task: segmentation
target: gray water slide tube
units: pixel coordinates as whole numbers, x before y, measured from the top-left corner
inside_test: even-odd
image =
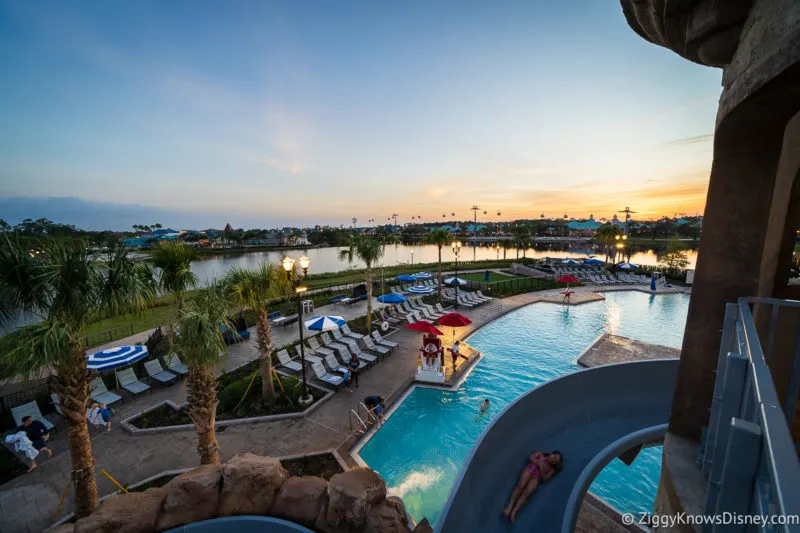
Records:
[[[486,429],[471,451],[452,488],[435,528],[436,533],[459,533],[503,531],[553,533],[571,533],[574,529],[581,502],[592,481],[604,466],[623,452],[662,441],[669,415],[678,366],[677,359],[607,365],[579,371],[553,380],[535,388],[508,405]],[[529,455],[536,451],[548,451],[559,450],[565,458],[563,470],[539,488],[519,514],[515,525],[508,524],[502,513]]]

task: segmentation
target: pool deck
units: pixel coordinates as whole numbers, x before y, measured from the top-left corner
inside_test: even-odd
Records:
[[[392,405],[413,383],[421,334],[401,328],[388,336],[400,345],[393,354],[361,374],[359,387],[352,393],[340,391],[310,414],[300,418],[227,427],[218,431],[221,460],[226,461],[235,455],[247,452],[265,455],[278,456],[336,450],[350,466],[356,464],[348,452],[360,437],[351,425],[350,413],[368,395],[381,395]],[[99,472],[101,467],[123,484],[131,484],[166,470],[197,466],[199,462],[196,452],[196,433],[191,430],[133,436],[116,426],[110,434],[96,428],[91,430],[93,448],[98,469],[98,487],[101,495],[114,492],[115,486]],[[53,417],[59,431],[53,434],[50,444],[55,454],[52,459],[42,458],[37,469],[0,486],[0,531],[7,533],[40,532],[53,522],[53,515],[70,476],[70,463],[64,421]],[[506,313],[535,302],[561,303],[560,288],[494,300],[476,308],[456,310],[473,320],[470,326],[456,329],[455,339],[465,339],[479,328]],[[153,394],[146,394],[117,408],[114,421],[119,421],[167,399],[175,401],[178,397],[181,384],[163,387],[153,386]],[[230,347],[228,358],[219,370],[224,371],[257,357],[254,334],[249,340]],[[448,368],[447,383],[457,383],[479,357],[471,352],[470,361],[460,360],[454,374],[449,356],[445,358]],[[603,299],[592,287],[576,287],[570,306]],[[616,531],[587,516],[580,531]],[[275,332],[276,343],[288,342],[298,334],[296,327]],[[73,509],[72,491],[68,491],[60,517]],[[453,342],[452,328],[444,328],[443,344],[448,348]],[[360,304],[351,308],[342,307],[340,314],[366,313]],[[626,290],[621,286],[606,289]],[[685,292],[685,288],[668,292]]]
[[[598,337],[579,357],[577,361],[578,365],[588,368],[609,364],[660,359],[679,358],[681,350],[674,348],[652,344],[606,333]]]

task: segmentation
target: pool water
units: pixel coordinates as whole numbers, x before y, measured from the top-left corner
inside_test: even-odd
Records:
[[[411,516],[418,521],[426,516],[433,524],[439,515],[457,474],[469,452],[493,416],[514,399],[534,387],[554,378],[577,370],[576,359],[599,335],[606,332],[654,344],[680,348],[687,315],[689,297],[683,294],[653,295],[632,291],[604,293],[606,300],[574,306],[564,306],[547,303],[532,304],[503,316],[479,330],[467,341],[484,355],[458,390],[450,392],[419,387],[414,389],[392,415],[359,452],[360,458],[385,478],[391,494],[402,497]],[[616,458],[597,477],[590,491],[623,512],[652,511],[661,463],[661,447],[645,449],[630,468]],[[490,398],[491,408],[485,417],[477,417],[478,406],[484,398]]]

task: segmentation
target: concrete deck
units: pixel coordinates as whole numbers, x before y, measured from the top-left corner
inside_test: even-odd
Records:
[[[401,345],[394,353],[361,374],[359,386],[353,393],[339,392],[308,416],[302,418],[229,427],[219,430],[218,437],[223,462],[243,452],[277,456],[337,449],[348,464],[354,464],[348,452],[358,437],[351,428],[349,411],[368,395],[382,395],[391,403],[403,393],[413,381],[421,334],[401,328],[388,337]],[[100,473],[101,467],[123,484],[131,484],[166,470],[196,466],[199,462],[196,452],[196,434],[191,430],[160,434],[133,436],[116,426],[110,434],[99,428],[92,430],[92,443],[97,465],[99,491],[101,495],[113,492],[116,487]],[[40,532],[53,522],[53,515],[69,478],[70,465],[64,421],[56,420],[59,431],[53,435],[50,444],[55,453],[53,459],[41,458],[37,469],[0,486],[0,531],[7,533]],[[461,339],[500,315],[534,302],[561,302],[560,289],[499,298],[477,308],[457,310],[474,321],[470,326],[456,329],[455,339]],[[177,400],[181,383],[167,387],[153,386],[153,394],[146,394],[117,408],[115,420],[121,420],[167,399]],[[227,358],[220,366],[219,371],[232,369],[257,357],[254,334],[250,340],[231,346]],[[352,306],[340,305],[317,309],[319,313],[338,314],[350,319],[365,314],[366,301]],[[602,299],[591,287],[577,287],[571,305]],[[274,344],[280,345],[297,339],[298,327],[274,329]],[[453,376],[450,357],[446,357],[449,381],[456,380],[471,363],[461,360]],[[72,491],[69,491],[59,515],[63,516],[73,509]],[[445,328],[444,344],[448,348],[453,339],[451,328]],[[599,523],[581,531],[611,531]]]
[[[680,358],[680,349],[650,344],[620,336],[608,334],[603,334],[591,345],[584,351],[577,361],[579,365],[588,368],[608,364],[637,361],[673,358]]]

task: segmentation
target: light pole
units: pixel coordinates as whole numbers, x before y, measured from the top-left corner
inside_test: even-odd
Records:
[[[617,240],[616,246],[617,250],[623,257],[624,259],[624,254],[625,242],[627,241],[628,237],[627,235],[621,235],[617,234],[615,237],[616,242]]]
[[[458,288],[459,284],[458,277],[458,257],[461,249],[462,243],[459,241],[454,241],[451,245],[455,258],[455,302],[454,307],[457,308],[458,306]]]
[[[301,297],[308,289],[304,286],[299,286],[299,282],[306,277],[310,263],[310,259],[305,256],[300,257],[297,261],[303,272],[302,277],[296,276],[294,270],[295,260],[285,255],[281,263],[287,275],[287,279],[293,283],[297,297],[300,350],[302,371],[302,395],[298,402],[302,405],[308,405],[313,402],[313,398],[308,393],[306,374],[306,365],[304,349],[302,304]]]

